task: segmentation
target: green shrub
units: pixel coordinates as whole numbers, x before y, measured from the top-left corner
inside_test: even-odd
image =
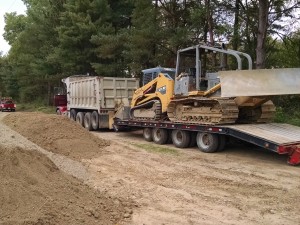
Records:
[[[36,103],[17,103],[16,106],[16,111],[34,112],[42,112],[50,114],[54,114],[56,113],[55,106],[49,106]]]

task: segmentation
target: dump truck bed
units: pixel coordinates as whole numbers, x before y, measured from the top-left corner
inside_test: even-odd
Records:
[[[138,88],[139,84],[138,79],[132,78],[107,77],[91,76],[79,76],[72,76],[64,79],[63,82],[66,84],[67,90],[68,110],[73,109],[97,110],[106,109],[114,109],[117,103],[123,99],[127,99],[130,101],[134,91]]]

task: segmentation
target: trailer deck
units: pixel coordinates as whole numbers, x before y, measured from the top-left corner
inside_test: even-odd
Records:
[[[191,124],[173,123],[169,121],[144,121],[122,120],[115,120],[114,124],[116,128],[129,127],[151,128],[176,129],[184,130],[201,132],[214,133],[226,135],[231,136],[236,138],[256,145],[277,153],[280,154],[288,154],[288,163],[292,165],[296,165],[300,164],[300,127],[295,126],[287,124],[272,123],[262,124],[243,124],[221,125],[201,125]]]

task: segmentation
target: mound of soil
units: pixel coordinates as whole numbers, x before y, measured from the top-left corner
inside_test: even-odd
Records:
[[[56,115],[52,115],[40,113],[15,113],[7,115],[4,119],[4,123],[31,141],[43,148],[49,151],[65,155],[74,159],[91,158],[104,152],[104,147],[109,145],[109,141],[97,138],[75,122],[66,117]]]
[[[90,188],[74,178],[61,172],[48,158],[39,152],[17,148],[9,149],[0,145],[0,224],[6,225],[31,224],[67,224],[78,225],[86,224],[90,225],[97,224],[116,224],[123,220],[128,214],[129,204],[120,199],[114,199],[105,194]]]

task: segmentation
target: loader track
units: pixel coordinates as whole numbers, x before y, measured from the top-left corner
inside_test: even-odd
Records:
[[[240,109],[239,116],[237,123],[267,123],[272,122],[275,115],[276,108],[275,106],[271,100],[268,101],[255,109],[251,108],[244,108]]]
[[[161,106],[161,104],[159,100],[152,100],[150,101],[134,107],[130,109],[130,118],[136,120],[160,120],[163,116]]]
[[[233,99],[227,98],[217,98],[213,99],[201,98],[182,98],[184,99],[179,99],[171,101],[169,105],[167,110],[167,114],[171,122],[185,122],[197,124],[232,124],[237,120],[239,111]]]
[[[276,109],[276,108],[272,101],[269,101],[265,103],[261,106],[261,110],[262,112],[260,117],[257,121],[257,122],[262,123],[268,123],[273,121],[275,115]]]

